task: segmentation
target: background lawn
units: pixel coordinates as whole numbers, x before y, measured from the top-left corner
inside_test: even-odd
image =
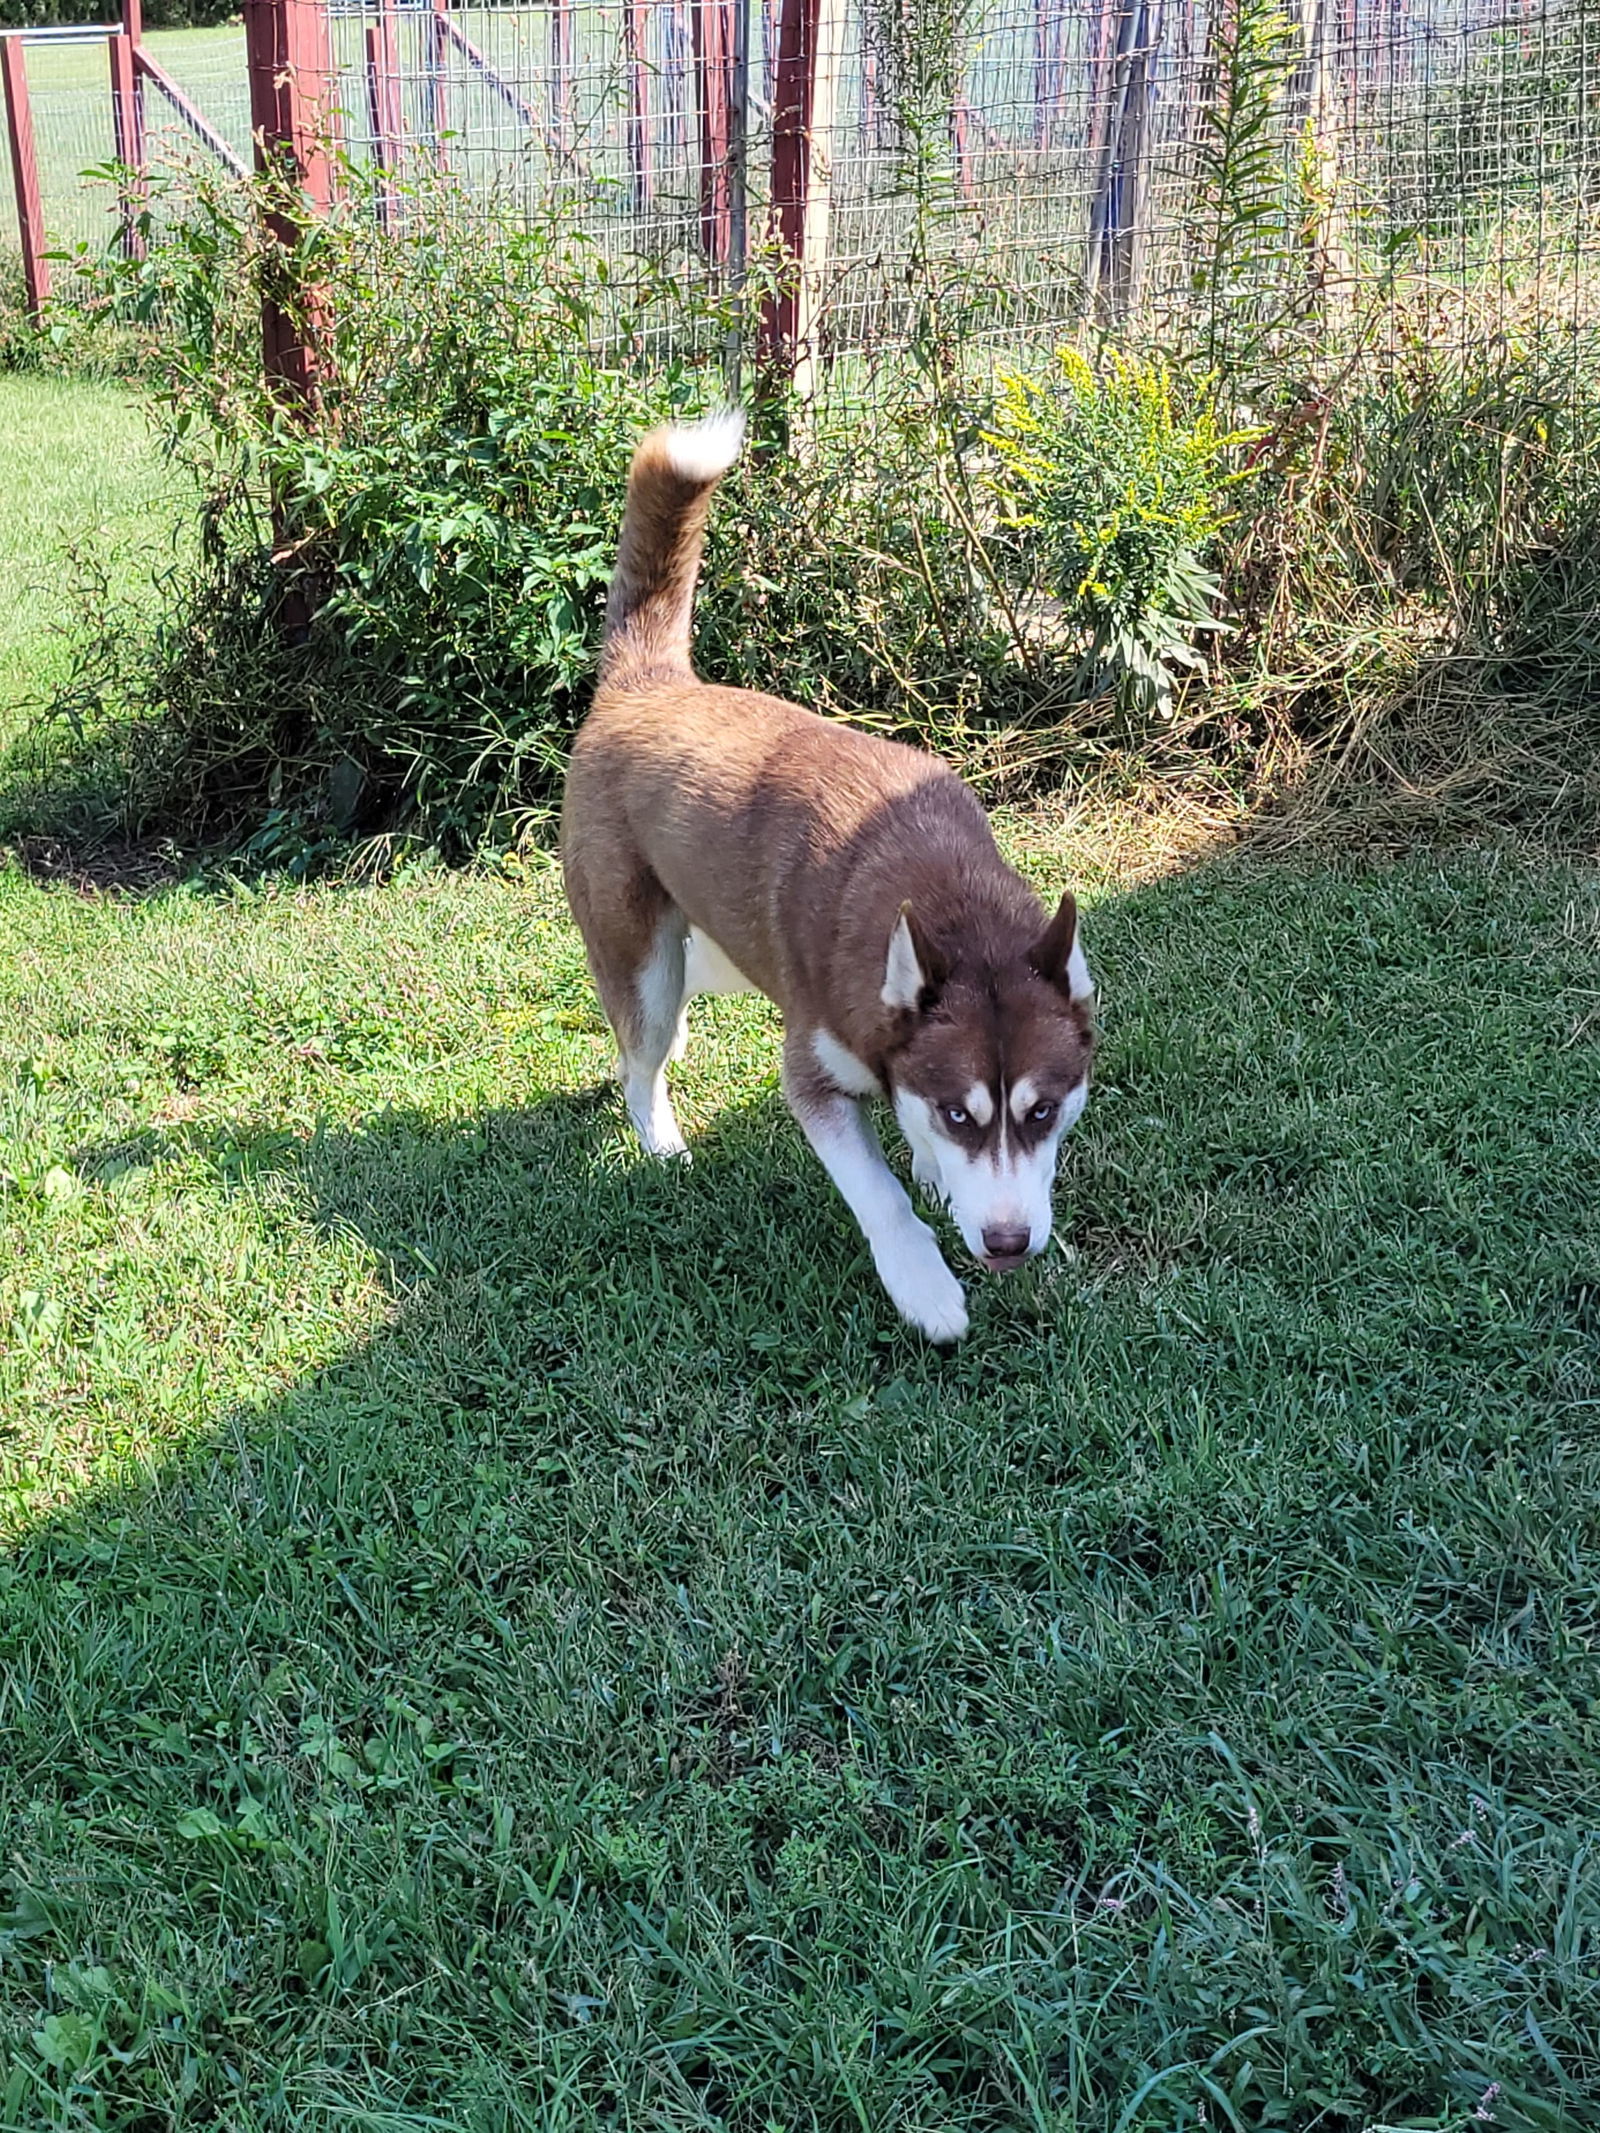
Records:
[[[1600,2090],[1600,1223],[1600,886],[1593,871],[1509,850],[1308,871],[1222,863],[1138,885],[1095,838],[1038,819],[1013,831],[1040,878],[1078,880],[1107,1008],[1102,1082],[1064,1165],[1058,1250],[1025,1276],[974,1284],[974,1335],[944,1360],[897,1327],[841,1206],[779,1106],[772,1018],[758,1002],[702,1003],[680,1087],[693,1169],[646,1167],[601,1076],[608,1054],[553,874],[413,877],[384,889],[169,886],[135,900],[0,873],[0,2076],[0,2127],[987,2129],[1594,2127]]]
[[[173,476],[161,463],[145,416],[119,387],[33,376],[0,374],[0,749],[14,739],[25,720],[23,705],[44,700],[66,672],[66,647],[60,627],[69,618],[70,549],[81,548],[110,568],[113,589],[125,594],[160,570],[173,554]]]

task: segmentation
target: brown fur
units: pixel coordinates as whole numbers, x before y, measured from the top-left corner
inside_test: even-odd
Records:
[[[689,656],[691,607],[713,479],[693,480],[674,463],[670,432],[645,438],[634,458],[597,695],[573,749],[561,825],[565,881],[606,1012],[627,1052],[643,1035],[639,982],[652,954],[671,955],[689,925],[699,929],[784,1013],[787,1091],[797,1110],[838,1100],[840,1091],[815,1060],[813,1034],[825,1029],[890,1090],[913,1080],[934,1101],[951,1101],[980,1079],[996,1093],[1026,1073],[1059,1095],[1083,1078],[1092,1040],[1088,1004],[1069,998],[1066,967],[1076,934],[1070,896],[1052,920],[1029,885],[1002,861],[980,803],[945,765],[920,751],[864,734],[767,695],[708,685],[695,677]],[[884,1006],[886,954],[903,906],[926,983],[914,1008]]]

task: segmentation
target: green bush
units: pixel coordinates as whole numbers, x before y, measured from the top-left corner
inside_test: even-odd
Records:
[[[170,585],[153,637],[102,619],[87,638],[63,709],[79,732],[116,735],[123,829],[268,837],[273,851],[320,850],[328,832],[403,832],[464,850],[548,812],[592,673],[630,449],[648,423],[719,398],[729,316],[666,261],[629,260],[624,272],[557,219],[532,230],[468,214],[447,194],[412,198],[387,235],[354,172],[338,213],[315,224],[273,183],[205,184],[181,209],[152,201],[143,260],[109,262],[102,306],[148,337],[162,433],[205,499],[198,562]],[[718,500],[703,584],[696,650],[706,672],[949,746],[1029,726],[1053,729],[1107,682],[1106,662],[1037,628],[1031,609],[1038,558],[1005,520],[1022,462],[998,466],[985,436],[994,391],[951,365],[934,376],[900,356],[866,368],[819,413],[760,403],[754,445]],[[269,291],[315,342],[322,387],[314,409],[288,402],[261,381],[260,302]],[[1143,433],[1104,419],[1123,387],[1113,382],[1097,416],[1096,453],[1144,450]],[[297,226],[300,270],[290,283],[271,216]],[[1133,459],[1113,475],[1123,488],[1143,479]],[[777,448],[796,422],[803,448]]]
[[[1221,582],[1207,562],[1226,521],[1221,506],[1231,460],[1250,437],[1223,431],[1208,403],[1182,413],[1167,368],[1109,354],[1098,373],[1078,350],[1064,348],[1049,382],[1013,374],[1004,379],[988,439],[999,457],[1007,525],[1020,535],[1057,607],[1057,625],[1079,652],[1075,691],[1086,696],[1109,690],[1131,721],[1171,717],[1174,672],[1205,665],[1195,639],[1227,628],[1218,612]]]

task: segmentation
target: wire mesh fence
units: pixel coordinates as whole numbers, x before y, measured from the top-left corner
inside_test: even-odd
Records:
[[[31,37],[27,40],[26,68],[47,238],[53,249],[103,248],[113,228],[112,194],[104,184],[86,175],[110,164],[116,152],[106,37],[77,35],[69,38]],[[250,156],[249,100],[240,31],[229,27],[218,30],[153,33],[147,45],[242,162]],[[177,110],[152,83],[145,82],[142,97],[149,161],[157,168],[176,169],[215,159]],[[12,159],[0,159],[0,242],[17,243],[17,200]]]
[[[664,253],[719,284],[773,232],[784,123],[805,142],[799,215],[808,288],[808,354],[834,363],[907,337],[915,308],[907,264],[932,260],[963,283],[969,335],[1015,346],[1092,321],[1144,332],[1208,333],[1224,358],[1231,335],[1312,303],[1333,316],[1359,292],[1402,291],[1446,332],[1540,332],[1586,324],[1597,233],[1595,114],[1600,94],[1600,0],[1304,0],[1290,13],[1264,0],[565,0],[452,7],[419,0],[372,6],[333,0],[325,19],[339,147],[352,168],[443,178],[464,209],[534,222],[558,211],[582,224],[611,257]],[[79,178],[114,152],[104,45],[79,41],[28,53],[46,232],[55,245],[104,243],[111,199]],[[146,155],[157,168],[211,155],[191,116],[242,157],[251,131],[243,32],[228,28],[146,40],[192,112],[142,79]],[[16,211],[7,170],[0,214]]]

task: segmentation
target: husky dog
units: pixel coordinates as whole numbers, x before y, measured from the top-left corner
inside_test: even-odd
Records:
[[[743,418],[731,412],[645,436],[634,456],[596,696],[572,751],[561,826],[565,883],[605,1012],[618,1040],[625,1102],[646,1151],[664,1157],[685,1155],[664,1072],[684,1043],[686,1002],[698,992],[760,990],[784,1016],[783,1091],[804,1133],[861,1227],[884,1287],[902,1316],[936,1343],[958,1341],[969,1326],[963,1288],[883,1156],[866,1103],[886,1098],[908,1140],[916,1183],[948,1206],[968,1251],[990,1270],[1017,1268],[1047,1243],[1059,1144],[1085,1107],[1093,1048],[1093,990],[1070,893],[1052,914],[1000,856],[981,804],[948,767],[920,751],[858,732],[771,696],[705,684],[691,666],[691,615],[710,497],[742,446]]]

